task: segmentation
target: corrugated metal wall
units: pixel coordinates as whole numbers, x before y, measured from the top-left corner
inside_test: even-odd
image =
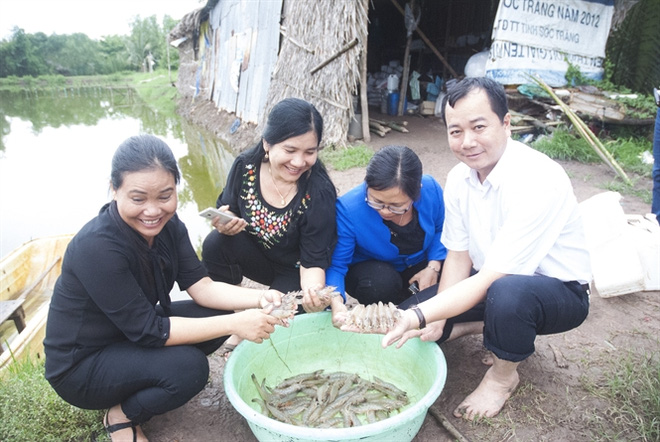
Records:
[[[210,13],[209,24],[203,35],[204,46],[201,52],[202,63],[197,80],[197,95],[203,98],[212,100],[218,108],[234,113],[245,122],[257,123],[267,98],[271,75],[278,56],[280,36],[280,19],[282,7],[282,0],[254,0],[247,2],[239,0],[221,0]]]

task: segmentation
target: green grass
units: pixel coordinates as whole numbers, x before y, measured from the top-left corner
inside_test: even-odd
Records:
[[[656,352],[651,354],[636,354],[631,351],[617,358],[606,359],[602,377],[598,380],[588,376],[583,377],[583,383],[590,394],[605,400],[609,405],[606,409],[593,411],[594,415],[593,421],[599,421],[597,414],[602,413],[612,428],[599,435],[599,439],[606,440],[627,440],[660,441],[660,353]],[[621,439],[621,435],[638,435],[633,439]]]
[[[560,160],[571,160],[586,163],[593,163],[602,161],[588,142],[564,127],[560,127],[550,135],[541,138],[534,142],[531,146],[552,158]],[[644,151],[651,152],[652,144],[647,138],[638,134],[628,133],[621,136],[600,138],[605,147],[624,170],[628,173],[634,173],[640,176],[647,177],[651,176],[652,165],[643,162],[642,157]]]
[[[150,107],[169,114],[173,116],[176,112],[178,94],[177,89],[174,85],[178,76],[175,70],[173,73],[171,82],[167,70],[159,70],[152,73],[135,73],[130,76],[131,85],[134,87],[138,94],[145,103],[149,103]]]
[[[26,442],[39,441],[88,441],[108,440],[102,425],[103,411],[83,410],[68,404],[58,396],[44,377],[44,362],[29,360],[14,362],[0,377],[0,441]]]
[[[586,163],[594,163],[601,160],[586,140],[576,136],[563,127],[560,127],[551,134],[540,138],[532,144],[535,149],[544,153],[551,158],[559,160],[571,160]]]
[[[125,87],[131,83],[133,73],[128,72],[124,72],[105,76],[101,75],[97,76],[75,76],[67,77],[60,75],[41,76],[36,78],[30,77],[18,77],[12,76],[5,78],[0,78],[0,90],[16,90],[21,91],[25,90],[32,91],[32,90],[45,91],[52,89],[71,88],[79,88],[101,86],[121,86]]]
[[[365,145],[350,146],[344,149],[329,147],[321,151],[320,158],[326,165],[336,170],[341,171],[356,167],[360,168],[366,166],[374,153],[372,149]]]

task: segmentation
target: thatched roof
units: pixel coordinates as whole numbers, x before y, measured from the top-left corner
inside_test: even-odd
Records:
[[[326,142],[343,145],[347,137],[348,124],[353,116],[352,97],[357,94],[360,77],[359,60],[362,53],[366,53],[368,18],[367,1],[308,1],[285,0],[283,8],[281,31],[282,37],[279,57],[271,79],[266,108],[259,125],[262,128],[271,107],[282,99],[289,97],[296,97],[308,100],[314,104],[324,118],[324,138]],[[356,40],[356,44],[329,63],[312,74],[313,70]]]
[[[206,4],[201,8],[195,10],[185,15],[170,32],[168,37],[170,42],[186,37],[190,37],[199,34],[199,31],[201,23],[207,20],[210,12],[220,0],[208,0]]]

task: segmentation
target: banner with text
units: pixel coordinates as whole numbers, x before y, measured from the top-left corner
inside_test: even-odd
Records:
[[[576,66],[586,78],[602,79],[606,44],[610,29],[613,12],[613,0],[565,0],[552,2],[531,0],[500,0],[494,24],[489,58],[486,67],[486,75],[503,84],[519,84],[530,83],[527,74],[537,74],[551,86],[562,86],[566,84],[565,75],[569,63]]]

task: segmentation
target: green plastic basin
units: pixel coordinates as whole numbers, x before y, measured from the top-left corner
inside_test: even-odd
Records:
[[[393,346],[383,349],[380,343],[383,335],[374,335],[343,332],[332,326],[330,311],[295,316],[288,328],[278,326],[268,341],[261,344],[244,341],[234,350],[225,367],[224,376],[224,388],[229,401],[246,420],[258,441],[269,441],[411,441],[419,431],[428,410],[442,392],[446,378],[446,363],[443,353],[435,343],[423,342],[417,338],[408,341],[399,350]],[[274,420],[262,414],[258,405],[251,400],[259,396],[251,377],[253,373],[260,382],[265,378],[267,385],[272,386],[291,376],[322,369],[327,373],[338,371],[352,372],[372,381],[374,376],[391,383],[408,393],[410,404],[398,414],[379,422],[350,428],[322,429],[295,426]]]

